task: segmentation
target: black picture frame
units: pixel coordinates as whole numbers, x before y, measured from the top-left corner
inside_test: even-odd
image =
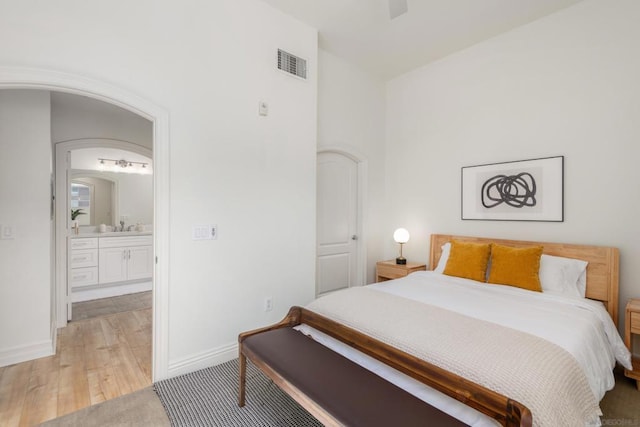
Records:
[[[461,220],[527,221],[564,222],[564,156],[549,157],[461,167]]]

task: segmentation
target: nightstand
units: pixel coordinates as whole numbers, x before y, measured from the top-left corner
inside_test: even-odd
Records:
[[[426,264],[413,263],[407,262],[407,264],[403,265],[396,264],[395,260],[390,260],[388,261],[379,261],[376,265],[376,282],[380,282],[404,277],[413,272],[418,271],[426,271]]]
[[[625,317],[625,344],[630,351],[633,351],[632,340],[634,334],[640,334],[640,299],[631,299],[627,302]],[[636,386],[640,392],[640,358],[636,357],[632,357],[633,371],[625,370],[625,376],[636,380]]]

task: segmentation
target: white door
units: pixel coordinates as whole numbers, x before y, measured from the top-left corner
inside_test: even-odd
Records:
[[[317,242],[316,291],[318,295],[332,291],[357,285],[358,257],[357,231],[358,227],[358,166],[355,161],[344,155],[331,152],[318,153],[317,168]]]

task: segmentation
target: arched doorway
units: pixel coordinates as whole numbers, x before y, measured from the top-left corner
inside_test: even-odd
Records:
[[[153,144],[154,180],[154,254],[156,263],[154,275],[153,310],[153,334],[152,375],[153,381],[166,378],[168,369],[168,312],[169,241],[169,118],[166,110],[134,94],[102,82],[75,75],[53,71],[12,67],[0,67],[0,89],[34,89],[64,92],[89,97],[121,107],[145,118],[152,122],[154,139]],[[55,288],[53,292],[55,317],[52,321],[52,329],[66,325],[66,248],[55,246]],[[55,218],[67,218],[66,205],[55,204]]]

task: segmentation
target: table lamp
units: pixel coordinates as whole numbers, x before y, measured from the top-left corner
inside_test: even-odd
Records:
[[[403,228],[399,228],[394,231],[393,237],[396,242],[400,244],[400,256],[396,258],[396,264],[402,265],[406,265],[406,258],[404,258],[402,254],[402,250],[403,244],[409,241],[410,237],[409,231]]]

